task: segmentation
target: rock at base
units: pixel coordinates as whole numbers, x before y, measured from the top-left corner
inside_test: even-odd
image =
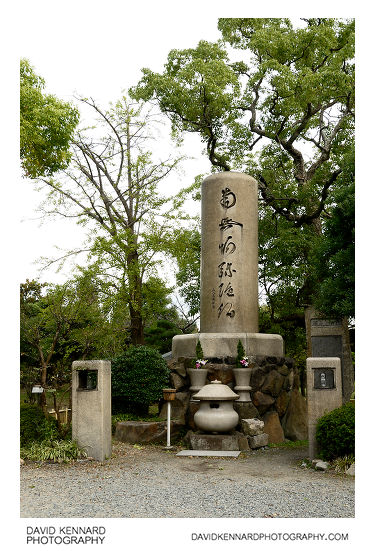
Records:
[[[290,394],[290,398],[287,410],[282,420],[282,425],[284,432],[285,438],[295,441],[300,440],[305,440],[308,438],[307,415],[307,405],[306,400],[297,389],[293,389]]]
[[[261,415],[263,414],[274,404],[275,400],[273,397],[260,391],[256,391],[254,394],[253,398],[253,402],[255,406]]]
[[[320,460],[314,460],[312,463],[315,469],[318,470],[322,471],[326,471],[329,465],[327,462]]]
[[[345,472],[346,475],[355,476],[355,463],[352,463],[350,466]]]
[[[238,414],[240,420],[245,419],[259,418],[260,416],[258,411],[253,402],[242,402],[234,401],[233,405],[234,409]]]
[[[249,443],[251,449],[255,449],[269,445],[268,444],[268,434],[264,433],[257,435],[248,437]]]
[[[254,436],[262,434],[264,431],[264,422],[256,418],[251,418],[249,419],[242,419],[241,424],[242,430],[244,434],[250,436]]]
[[[269,438],[269,443],[275,443],[273,444],[284,442],[285,438],[283,430],[280,421],[278,413],[275,411],[271,411],[266,413],[263,417],[264,425],[264,432],[268,434]]]

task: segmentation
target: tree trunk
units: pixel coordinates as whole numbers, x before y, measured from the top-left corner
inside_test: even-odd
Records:
[[[138,256],[138,252],[134,249],[127,257],[129,280],[129,302],[130,324],[131,342],[135,345],[144,344],[144,327],[142,313],[142,281],[139,269]]]

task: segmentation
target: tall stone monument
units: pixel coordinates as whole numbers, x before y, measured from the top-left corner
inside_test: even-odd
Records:
[[[236,357],[238,340],[241,340],[247,355],[283,356],[284,352],[283,338],[279,335],[262,334],[258,333],[258,188],[256,180],[248,175],[235,172],[224,172],[209,176],[202,182],[202,192],[201,215],[202,221],[200,334],[174,336],[172,346],[172,358],[194,358],[196,345],[199,336],[205,358]]]

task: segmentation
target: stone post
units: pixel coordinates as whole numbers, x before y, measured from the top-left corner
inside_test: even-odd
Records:
[[[209,176],[202,182],[202,239],[201,262],[201,290],[200,325],[202,333],[258,333],[258,187],[255,179],[245,174],[233,172],[224,172]]]
[[[99,461],[103,461],[111,456],[112,441],[111,426],[111,362],[99,360],[74,361],[72,365],[72,438],[78,445],[86,450],[88,455]]]

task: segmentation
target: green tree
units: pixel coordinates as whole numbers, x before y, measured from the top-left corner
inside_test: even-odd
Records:
[[[327,220],[324,230],[324,239],[319,240],[313,252],[313,271],[316,281],[314,296],[314,304],[319,311],[334,319],[344,316],[351,318],[355,317],[355,267],[354,234],[355,208],[354,183],[347,188],[339,189],[335,194],[335,205],[331,211],[331,217]]]
[[[60,100],[53,95],[44,93],[45,81],[37,75],[27,59],[21,59],[20,64],[20,153],[22,167],[25,175],[31,178],[50,175],[57,171],[67,167],[71,156],[69,149],[75,128],[79,120],[78,110],[68,103]]]
[[[102,314],[98,300],[98,292],[94,285],[87,278],[79,277],[62,285],[49,285],[27,280],[20,288],[21,355],[21,368],[23,375],[21,382],[31,385],[39,382],[44,388],[48,386],[55,387],[62,383],[70,381],[71,360],[90,357],[93,352],[97,350],[97,341],[100,340],[106,324],[105,318]],[[45,395],[42,395],[42,405],[45,405]]]
[[[354,141],[354,21],[328,18],[303,19],[295,26],[288,18],[225,18],[217,23],[223,39],[214,44],[201,41],[196,48],[170,51],[162,74],[143,68],[143,78],[130,92],[135,99],[155,102],[171,121],[174,134],[180,138],[186,132],[198,132],[205,146],[214,170],[239,170],[249,173],[258,180],[260,195],[260,280],[268,307],[267,314],[272,325],[283,321],[301,326],[304,308],[315,296],[317,279],[312,277],[313,250],[325,236],[324,224],[332,215],[334,191],[351,185],[347,167],[353,157]],[[344,269],[344,262],[337,262],[334,269]]]
[[[157,349],[161,354],[169,353],[172,349],[172,340],[174,336],[183,333],[176,324],[166,319],[156,321],[152,326],[145,329],[145,341],[146,345],[150,346]]]
[[[201,41],[195,49],[170,51],[163,75],[143,68],[143,79],[130,93],[137,99],[155,100],[161,109],[170,117],[175,133],[198,132],[205,143],[212,165],[222,170],[239,169],[252,173],[258,180],[263,201],[280,217],[287,219],[296,227],[308,224],[319,225],[319,219],[324,209],[329,192],[342,170],[341,165],[353,138],[354,81],[354,22],[330,19],[307,19],[303,27],[293,28],[289,19],[219,19],[219,28],[224,39],[216,45]],[[243,55],[241,61],[230,61],[227,45]],[[264,145],[258,154],[253,155],[261,141]]]
[[[144,283],[156,273],[156,267],[161,261],[160,255],[163,250],[163,236],[181,217],[180,208],[183,202],[184,191],[173,197],[165,195],[160,191],[160,184],[178,165],[181,158],[175,158],[153,161],[151,152],[145,148],[152,138],[151,129],[155,123],[152,113],[144,114],[138,106],[129,103],[125,97],[107,110],[101,109],[94,100],[82,98],[82,102],[94,112],[98,119],[98,127],[79,130],[73,141],[71,167],[54,178],[39,178],[49,192],[46,214],[74,217],[91,231],[90,260],[96,268],[112,280],[115,292],[126,301],[130,319],[130,335],[132,344],[144,343]]]
[[[200,229],[196,223],[193,227],[178,228],[169,234],[165,239],[165,247],[169,254],[177,263],[176,281],[179,292],[184,302],[187,306],[187,313],[184,314],[186,308],[180,309],[186,319],[186,329],[192,326],[198,318],[200,309],[200,266],[201,238]]]

